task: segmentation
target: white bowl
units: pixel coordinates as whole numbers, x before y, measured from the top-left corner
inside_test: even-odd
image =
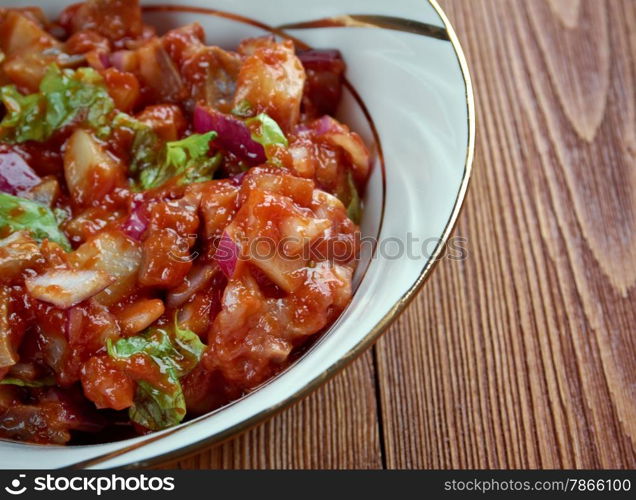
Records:
[[[108,467],[139,466],[166,460],[230,437],[310,393],[371,345],[411,300],[430,273],[451,232],[462,205],[470,175],[474,144],[474,113],[472,87],[462,50],[446,17],[434,0],[322,0],[318,2],[279,0],[274,4],[257,0],[144,0],[147,21],[163,30],[197,21],[205,27],[210,43],[228,47],[236,46],[242,38],[270,33],[287,34],[315,48],[340,48],[348,65],[347,78],[351,85],[345,96],[339,117],[374,146],[375,162],[366,197],[362,229],[364,238],[378,238],[379,245],[366,245],[356,277],[357,290],[351,304],[334,325],[291,367],[247,396],[219,410],[170,429],[147,436],[108,444],[68,447],[40,446],[0,440],[0,468]],[[409,239],[426,247],[413,255],[396,255]],[[46,11],[56,17],[69,0],[46,0]],[[30,3],[23,0],[0,0],[3,6],[21,6]]]

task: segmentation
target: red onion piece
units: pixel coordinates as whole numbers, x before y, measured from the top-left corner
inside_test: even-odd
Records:
[[[239,249],[237,245],[225,231],[220,240],[215,254],[214,259],[218,264],[220,269],[227,278],[231,278],[234,274],[239,256]]]
[[[339,50],[309,50],[307,51],[299,51],[297,55],[307,72],[307,81],[306,94],[318,114],[324,114],[335,115],[342,95],[342,88],[344,81],[344,74],[346,67]]]
[[[133,199],[131,212],[129,217],[122,227],[122,231],[128,236],[136,241],[140,241],[148,226],[149,220],[143,198],[138,196]]]
[[[109,61],[112,66],[121,71],[123,70],[125,53],[126,51],[116,51],[110,55]]]
[[[230,179],[233,184],[237,186],[241,185],[244,179],[247,174],[247,171],[234,175],[230,177]]]
[[[325,135],[329,133],[339,133],[340,131],[336,122],[329,116],[324,116],[314,122],[314,126],[315,130],[318,135]]]
[[[10,152],[0,154],[0,191],[13,195],[21,195],[40,183],[41,179],[24,160],[21,156],[16,153]]]
[[[340,51],[336,49],[310,49],[312,50],[298,51],[297,56],[306,68],[314,69],[333,70],[335,65],[339,65],[342,60],[342,55]]]
[[[107,66],[112,66],[121,71],[131,71],[136,68],[137,62],[137,58],[136,54],[132,51],[128,50],[120,50],[110,54],[109,60],[109,65]]]
[[[218,270],[217,265],[204,265],[202,266],[196,266],[190,271],[183,284],[169,292],[166,299],[166,305],[171,309],[179,307],[186,303],[192,296],[205,288],[212,279]]]
[[[105,70],[106,69],[110,67],[111,67],[111,61],[108,53],[104,52],[99,52],[98,55],[100,61]]]
[[[110,56],[108,52],[98,49],[90,51],[85,54],[85,62],[92,68],[98,71],[103,71],[111,67]]]
[[[237,156],[241,160],[245,161],[248,165],[253,166],[262,164],[266,162],[266,157],[264,147],[252,139],[250,130],[243,122],[232,116],[221,113],[211,108],[200,106],[196,106],[194,113],[194,124],[195,132],[200,133],[205,133],[214,130],[218,135],[215,144]]]

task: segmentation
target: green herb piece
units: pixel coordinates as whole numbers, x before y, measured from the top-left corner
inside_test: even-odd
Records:
[[[281,129],[275,120],[274,120],[265,113],[261,113],[253,118],[246,120],[245,123],[253,130],[252,135],[252,139],[265,147],[271,145],[278,144],[288,147],[288,141]]]
[[[13,84],[0,88],[0,99],[5,107],[6,113],[0,125],[0,140],[10,143],[19,143],[31,140],[41,142],[48,140],[56,131],[72,123],[78,122],[95,130],[101,130],[108,126],[110,113],[114,110],[114,102],[108,93],[101,76],[92,68],[68,69],[61,70],[55,65],[51,65],[40,84],[40,92],[28,95],[21,95]]]
[[[28,230],[34,238],[39,241],[46,239],[58,243],[67,251],[71,250],[70,244],[66,237],[59,228],[54,212],[49,208],[38,203],[4,193],[0,193],[0,229],[7,227],[13,232],[21,230]]]
[[[129,168],[129,174],[136,175],[145,169],[150,168],[160,163],[160,159],[164,145],[152,127],[145,123],[132,117],[122,112],[117,114],[113,121],[113,128],[124,128],[130,130],[134,135],[133,143],[131,148],[132,156]]]
[[[209,157],[210,142],[217,137],[217,132],[211,131],[204,134],[193,134],[184,139],[166,143],[164,160],[160,163],[143,169],[139,176],[139,183],[142,189],[146,190],[158,187],[174,177],[181,177],[181,182],[186,184],[211,180],[222,159],[221,154]]]
[[[359,225],[361,221],[362,215],[362,203],[354,181],[350,171],[348,174],[348,184],[350,192],[350,197],[349,202],[347,208],[347,214],[350,219],[355,223]]]
[[[6,377],[0,381],[0,385],[14,385],[16,386],[33,388],[48,387],[56,385],[56,380],[52,377],[47,377],[43,379],[30,381],[31,380],[23,380],[18,378],[12,377]]]
[[[176,382],[174,390],[171,393],[163,391],[144,381],[138,381],[134,402],[128,413],[131,420],[151,430],[160,430],[177,425],[182,421],[186,414],[186,407],[185,400],[180,383]]]
[[[114,128],[125,128],[133,132],[134,136],[133,143],[131,148],[132,156],[129,167],[129,174],[137,177],[136,188],[140,190],[149,190],[159,187],[169,180],[175,177],[181,177],[180,182],[186,184],[211,180],[222,161],[222,154],[209,157],[210,142],[216,138],[217,134],[213,131],[203,134],[193,134],[181,140],[164,143],[158,136],[152,127],[124,113],[118,113],[113,122]]]

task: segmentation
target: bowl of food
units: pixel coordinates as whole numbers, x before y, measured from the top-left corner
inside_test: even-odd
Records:
[[[441,256],[461,208],[470,175],[474,142],[474,112],[470,79],[459,44],[439,5],[419,0],[391,2],[329,1],[312,4],[311,15],[301,2],[285,0],[272,9],[255,0],[183,1],[90,0],[79,4],[53,0],[44,7],[25,7],[22,1],[3,0],[0,12],[0,466],[7,468],[146,466],[228,438],[302,398],[370,346],[409,302]]]

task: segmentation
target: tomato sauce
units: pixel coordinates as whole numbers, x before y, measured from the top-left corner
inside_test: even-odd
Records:
[[[0,437],[40,443],[65,444],[113,439],[113,428],[128,428],[127,435],[159,430],[220,407],[254,389],[287,366],[349,305],[360,242],[361,194],[370,172],[369,152],[359,136],[333,117],[341,97],[345,64],[337,50],[299,51],[291,41],[277,41],[272,37],[245,40],[232,52],[207,43],[204,30],[197,22],[160,35],[143,21],[138,0],[90,0],[67,8],[56,21],[48,21],[40,9],[0,9],[0,161],[0,204]]]

